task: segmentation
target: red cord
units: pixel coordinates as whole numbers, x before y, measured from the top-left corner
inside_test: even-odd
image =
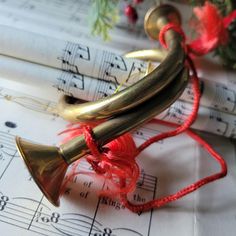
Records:
[[[126,207],[130,210],[137,213],[145,211],[148,211],[154,208],[158,208],[161,207],[170,202],[172,202],[190,193],[207,184],[223,177],[226,176],[227,172],[227,166],[224,160],[211,146],[195,133],[191,130],[187,128],[186,133],[203,147],[219,164],[221,168],[220,172],[201,179],[198,181],[182,189],[174,194],[172,194],[162,198],[153,200],[148,202],[144,204],[137,205],[132,203],[127,199],[127,195],[122,195],[121,201],[125,206]],[[177,127],[178,125],[172,123],[159,120],[154,120],[151,122],[158,123],[164,125],[173,127]]]
[[[176,129],[155,136],[149,139],[141,145],[138,149],[139,153],[153,143],[166,138],[175,136],[181,133],[186,131],[187,134],[197,142],[202,145],[205,150],[210,153],[213,158],[220,164],[221,168],[220,172],[204,178],[182,189],[176,193],[171,195],[150,201],[144,204],[137,205],[132,203],[127,199],[127,195],[122,195],[121,198],[122,203],[130,210],[134,212],[141,212],[150,210],[154,208],[158,208],[168,203],[176,200],[194,191],[204,185],[220,178],[224,177],[227,173],[227,167],[225,162],[223,158],[208,144],[200,137],[195,133],[189,129],[193,122],[196,120],[199,107],[200,99],[199,80],[194,64],[189,56],[187,56],[187,61],[192,71],[193,75],[192,77],[193,83],[194,100],[192,112],[182,125],[178,126],[171,123],[157,120],[151,122],[164,124],[164,125],[177,127]],[[181,34],[185,40],[184,34],[181,28],[177,26],[172,24],[167,24],[161,31],[159,40],[162,46],[166,48],[167,46],[164,39],[164,36],[167,31],[171,29]]]
[[[199,107],[200,98],[199,81],[196,69],[192,60],[188,55],[186,60],[191,70],[193,75],[191,76],[194,95],[194,99],[192,112],[182,125],[178,125],[168,122],[157,120],[150,121],[168,126],[175,127],[175,129],[155,136],[149,139],[137,148],[136,147],[130,135],[128,134],[123,135],[109,143],[109,152],[103,150],[99,150],[92,136],[92,129],[88,126],[84,127],[84,131],[83,131],[87,145],[92,155],[87,156],[87,161],[90,163],[97,174],[106,176],[111,181],[117,190],[112,192],[113,196],[119,195],[122,203],[129,209],[134,212],[141,212],[151,210],[151,209],[161,207],[168,203],[176,200],[196,190],[206,184],[223,177],[227,174],[227,167],[225,162],[221,156],[208,144],[200,137],[195,133],[189,129],[192,124],[196,120]],[[201,145],[219,164],[221,168],[220,172],[201,179],[198,181],[186,187],[175,193],[162,198],[153,200],[146,203],[137,205],[130,202],[127,197],[127,194],[134,190],[139,174],[139,169],[135,161],[135,157],[150,145],[158,141],[175,136],[184,132],[185,132],[193,139]],[[160,42],[163,47],[167,47],[164,39],[165,33],[169,30],[173,30],[181,34],[185,42],[185,37],[184,33],[180,27],[173,24],[168,24],[160,31]],[[77,130],[71,129],[73,133],[77,134]],[[187,44],[186,49],[187,51],[189,49]],[[63,132],[67,133],[68,131]]]
[[[167,31],[171,29],[178,33],[183,37],[183,41],[187,40],[186,39],[185,33],[183,32],[182,28],[181,28],[177,25],[172,23],[168,23],[170,24],[165,25],[161,30],[159,33],[159,41],[163,48],[164,47],[166,50],[168,47],[165,40],[165,35]]]

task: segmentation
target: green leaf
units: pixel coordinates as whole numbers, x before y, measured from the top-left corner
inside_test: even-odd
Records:
[[[89,19],[92,30],[92,34],[95,35],[101,36],[104,40],[108,40],[110,39],[109,32],[119,20],[118,11],[118,4],[119,0],[92,0],[92,6],[90,10]]]

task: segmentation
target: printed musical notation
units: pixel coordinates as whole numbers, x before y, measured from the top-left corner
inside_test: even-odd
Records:
[[[80,97],[81,95],[81,91],[85,90],[85,85],[84,76],[79,74],[70,73],[64,72],[62,72],[60,77],[58,78],[57,79],[57,83],[54,85],[52,86],[54,87],[59,91],[70,96],[76,97]]]
[[[214,107],[219,109],[219,108],[227,112],[230,112],[234,113],[235,111],[236,98],[236,94],[235,91],[225,86],[220,84],[216,84],[216,91],[215,96],[213,102]]]
[[[33,233],[38,233],[42,235],[71,235],[75,236],[80,235],[86,235],[101,236],[106,235],[110,236],[114,235],[131,235],[135,236],[136,235],[140,236],[144,235],[134,229],[124,228],[110,228],[103,225],[103,224],[91,217],[83,214],[77,213],[58,213],[58,211],[54,211],[42,202],[33,199],[22,197],[17,197],[11,198],[0,191],[0,221],[4,223],[10,224],[16,226]]]
[[[172,122],[178,124],[182,124],[187,117],[188,117],[191,112],[191,105],[183,103],[179,101],[177,101],[164,112],[158,116],[160,118],[164,120]]]
[[[19,126],[22,122],[23,117],[19,117],[15,118],[13,113],[5,107],[10,107],[7,101],[3,99],[0,105],[8,114],[9,121],[5,121],[3,116],[0,119],[1,128],[0,139],[0,223],[2,232],[4,232],[5,226],[10,225],[13,233],[16,226],[23,236],[25,231],[47,236],[56,235],[84,235],[99,236],[108,235],[112,236],[126,235],[143,236],[150,235],[150,230],[152,219],[152,212],[141,214],[130,213],[118,200],[107,197],[99,197],[93,193],[103,189],[104,184],[86,175],[80,175],[70,182],[65,190],[60,209],[56,208],[49,204],[38,189],[34,182],[30,176],[16,150],[15,143],[15,134],[20,135],[27,130],[27,126],[21,131]],[[142,170],[140,177],[137,183],[137,190],[129,196],[131,201],[138,204],[143,203],[154,198],[156,190],[157,178]],[[31,116],[35,123],[42,119],[45,119],[45,114],[34,110],[26,116]],[[78,171],[92,172],[88,163],[84,160],[79,163]],[[53,127],[48,122],[48,126],[43,127],[50,132]],[[32,137],[37,139],[37,132],[32,132]],[[133,222],[127,221],[131,214],[132,214]],[[7,93],[7,89],[1,89],[5,96]],[[19,106],[18,108],[24,112],[25,107]],[[142,227],[138,228],[135,225],[139,222]],[[53,122],[57,124],[61,120],[54,120]],[[27,134],[30,134],[30,127]],[[47,125],[46,120],[43,125]],[[17,172],[17,182],[15,180]],[[109,221],[111,216],[113,220]]]
[[[147,125],[142,127],[141,127],[137,130],[133,131],[133,136],[143,140],[147,140],[152,137],[156,135],[160,132],[156,126],[154,129],[152,125]],[[163,141],[159,141],[159,143],[163,143]]]
[[[192,81],[190,81],[187,85],[182,95],[181,94],[181,99],[186,100],[190,102],[193,102],[194,98],[194,93],[192,87]],[[204,86],[203,81],[200,81],[199,88],[200,86],[201,97],[202,95]]]
[[[110,235],[136,235],[143,236],[148,234],[146,233],[151,222],[151,214],[149,214],[138,216],[133,216],[140,219],[147,228],[143,228],[143,233],[137,230],[135,226],[125,227],[114,225],[115,221],[110,223],[108,228],[107,224],[102,223],[103,219],[99,215],[99,210],[104,210],[104,207],[115,210],[120,214],[124,214],[125,207],[118,204],[118,202],[107,197],[102,197],[96,200],[94,212],[89,214],[84,214],[80,211],[66,212],[67,208],[63,209],[64,208],[55,209],[49,205],[42,195],[38,192],[34,193],[36,198],[28,197],[27,194],[21,195],[13,190],[9,191],[8,187],[4,184],[0,184],[0,222],[18,227],[25,230],[41,234],[42,235],[91,235],[95,236]],[[6,157],[10,151],[14,149],[14,153],[17,153],[13,144],[14,135],[2,132],[0,133],[0,144],[5,150],[3,154],[5,165],[2,164],[2,159],[0,159],[0,166],[5,168],[0,168],[0,182],[4,181],[4,174],[8,173],[5,178],[13,178],[8,175],[16,175],[14,169],[18,166],[21,161],[19,158],[15,159],[13,155],[11,159]],[[133,202],[142,203],[147,200],[147,194],[143,195],[141,191],[150,192],[149,197],[153,198],[156,187],[156,177],[149,175],[143,171],[137,184],[138,192],[133,194]],[[90,202],[88,195],[90,191],[94,191],[90,187],[92,186],[93,182],[84,180],[82,187],[79,192],[79,196]],[[70,184],[71,192],[64,193],[68,195],[73,194],[73,189],[78,188],[77,180]],[[22,186],[28,181],[31,188],[33,184],[32,179],[21,179]],[[88,170],[88,164],[82,164],[82,170]]]
[[[83,60],[90,61],[90,51],[88,47],[80,44],[70,43],[68,42],[65,49],[63,49],[64,52],[61,58],[60,57],[57,59],[61,60],[61,68],[62,70],[78,74],[80,74],[80,64],[81,64],[80,60]]]
[[[226,120],[225,122],[220,112],[212,110],[213,111],[210,111],[209,121],[208,124],[208,128],[209,130],[213,130],[217,132],[217,134],[221,135],[225,135],[229,128],[228,122]]]
[[[3,176],[6,170],[14,159],[18,154],[16,150],[16,148],[14,144],[14,137],[7,132],[0,132],[0,181]],[[2,202],[1,204],[0,202],[0,212],[1,210]]]
[[[139,179],[137,183],[137,188],[148,191],[153,192],[153,188],[154,190],[157,183],[157,178],[153,176],[148,174],[142,169],[141,172]]]
[[[200,107],[198,112],[198,116],[197,120],[193,123],[191,127],[198,130],[202,130],[208,132],[229,137],[235,137],[236,121],[234,114],[224,113],[217,110],[205,107]],[[191,113],[192,109],[192,105],[181,101],[177,101],[172,105],[165,111],[159,115],[158,114],[158,118],[178,124],[182,124],[187,118]]]
[[[62,49],[62,55],[57,57],[58,60],[61,61],[61,70],[77,74],[100,79],[113,83],[117,85],[124,84],[128,85],[135,82],[146,73],[147,67],[147,63],[139,61],[127,59],[117,54],[106,51],[95,49],[84,45],[67,42],[65,48]]]
[[[111,82],[105,81],[104,80],[92,79],[88,77],[74,73],[62,72],[58,78],[57,78],[55,83],[51,86],[57,89],[58,91],[73,97],[78,98],[81,100],[88,101],[94,101],[107,96],[114,94],[118,86],[115,84]]]
[[[99,78],[103,78],[104,80],[111,81],[117,84],[119,84],[118,78],[121,71],[122,72],[127,72],[127,66],[124,60],[121,56],[116,55],[112,53],[104,52],[102,56],[102,59],[103,63],[101,68],[100,69],[99,74]]]
[[[221,111],[231,113],[235,113],[236,96],[236,92],[228,86],[215,82],[216,81],[201,80],[200,83],[201,98],[200,103],[203,106],[215,109]],[[180,99],[184,101],[193,102],[194,96],[192,87],[192,83],[189,83],[183,93]]]
[[[54,116],[58,116],[56,112],[56,104],[53,102],[46,100],[41,99],[28,95],[16,92],[16,91],[11,90],[3,88],[0,88],[0,101],[1,99],[6,101],[15,103],[25,108],[30,110],[35,111],[46,114],[49,114]]]
[[[11,157],[13,157],[14,156],[16,152],[16,148],[14,142],[14,136],[13,136],[8,133],[0,131],[0,156],[2,159],[4,154],[5,156],[5,154]]]

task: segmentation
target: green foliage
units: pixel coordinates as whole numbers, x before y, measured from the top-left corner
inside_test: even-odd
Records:
[[[218,47],[216,50],[216,54],[220,56],[224,65],[228,67],[236,70],[236,21],[235,21],[229,26],[228,31],[229,29],[229,41],[227,45]]]
[[[118,4],[119,0],[92,0],[92,4],[90,14],[89,16],[93,35],[97,35],[101,36],[104,40],[108,40],[110,39],[109,32],[118,21],[119,18],[118,13]]]

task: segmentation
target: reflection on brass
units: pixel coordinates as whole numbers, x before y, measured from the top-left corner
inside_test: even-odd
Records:
[[[140,50],[127,53],[125,55],[126,58],[133,58],[137,59],[142,60],[153,62],[159,62],[163,60],[167,55],[167,51],[166,50],[158,49],[149,49],[147,50]]]
[[[146,32],[146,33],[151,39],[158,40],[159,33],[161,28],[166,24],[170,22],[171,22],[177,25],[181,25],[181,18],[180,14],[176,8],[170,5],[164,4],[163,4],[158,7],[154,7],[149,10],[145,16],[144,24],[144,28]]]
[[[182,93],[187,84],[189,76],[189,72],[184,66],[185,53],[181,46],[181,37],[176,33],[172,31],[168,31],[166,35],[166,40],[170,49],[165,59],[158,68],[151,72],[143,79],[132,86],[105,99],[102,99],[96,102],[79,105],[67,105],[75,100],[72,98],[68,102],[61,105],[68,119],[75,121],[81,120],[88,121],[110,117],[104,122],[97,126],[93,130],[93,137],[99,147],[101,147],[112,140],[125,133],[133,130],[137,128],[154,117],[172,104]],[[28,168],[36,183],[50,202],[57,206],[59,205],[59,192],[68,166],[85,155],[90,153],[83,135],[74,138],[66,143],[57,147],[34,144],[19,137],[16,138],[17,147]],[[167,12],[168,5],[159,7],[154,11],[160,15],[162,24],[156,19],[160,23],[156,24],[159,28],[167,23],[168,14],[166,19],[161,11]],[[170,7],[171,11],[174,10]]]
[[[185,53],[181,44],[182,37],[177,33],[171,30],[169,30],[166,34],[165,38],[169,48],[168,54],[167,55],[161,64],[150,73],[136,83],[108,97],[92,102],[87,102],[77,105],[66,103],[67,99],[65,96],[62,100],[63,102],[58,104],[58,111],[59,115],[72,122],[85,121],[95,121],[109,118],[122,113],[141,104],[157,94],[172,82],[177,74],[184,68]],[[154,9],[146,14],[150,17],[145,17],[145,26],[148,33],[149,22],[152,26],[153,22],[148,19],[154,15],[154,13],[161,17],[156,19],[159,23],[154,25],[158,30],[173,19],[175,22],[177,17],[177,11],[174,7],[167,5],[162,5]],[[166,19],[164,14],[168,14]]]
[[[18,149],[36,183],[50,202],[57,206],[59,205],[59,193],[66,170],[69,165],[89,152],[86,142],[83,136],[79,136],[58,147],[38,145],[39,144],[33,144],[18,137],[16,139]],[[188,79],[188,70],[184,69],[179,74],[174,81],[158,94],[148,101],[142,104],[135,109],[132,109],[126,113],[122,114],[99,125],[93,129],[93,136],[96,142],[100,147],[117,137],[138,127],[148,121],[168,107],[180,96],[186,86]]]
[[[34,180],[47,199],[55,206],[59,206],[59,196],[62,182],[64,178],[68,165],[64,160],[57,147],[51,147],[32,143],[24,140],[16,136],[16,142],[18,150]]]

